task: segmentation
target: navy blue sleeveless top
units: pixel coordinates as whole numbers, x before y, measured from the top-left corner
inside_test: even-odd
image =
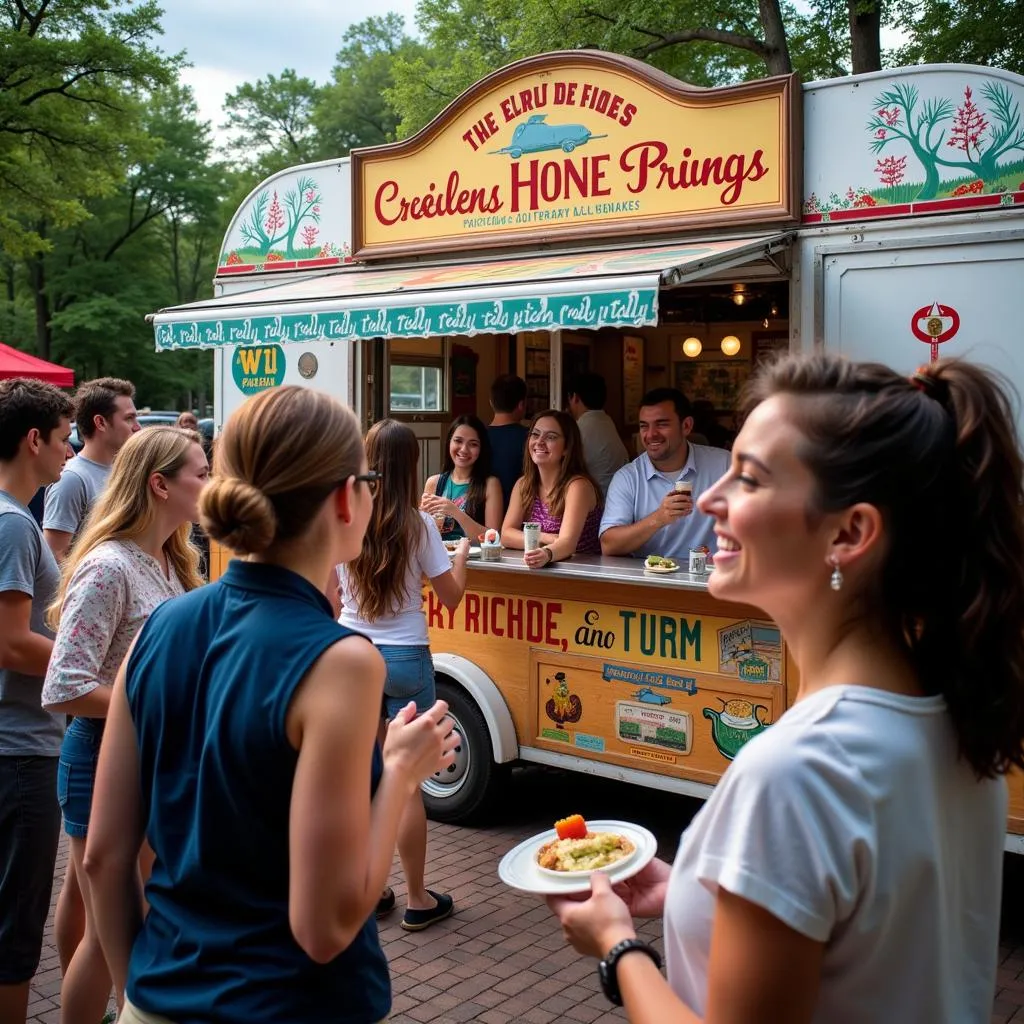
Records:
[[[157,856],[146,894],[151,908],[132,949],[126,995],[136,1007],[182,1024],[254,1024],[260,1022],[372,1024],[387,1016],[391,1002],[389,973],[372,914],[350,946],[329,964],[316,964],[295,942],[288,919],[289,811],[297,754],[286,738],[285,717],[295,690],[318,657],[335,642],[353,633],[333,620],[329,603],[307,580],[284,568],[234,560],[220,581],[159,605],[141,630],[127,668],[127,695],[138,739],[147,837]],[[372,789],[376,789],[382,770],[380,751],[374,743]]]

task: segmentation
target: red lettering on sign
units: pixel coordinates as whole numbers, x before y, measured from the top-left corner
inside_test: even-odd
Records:
[[[500,188],[497,184],[490,188],[460,189],[459,171],[453,170],[449,176],[443,193],[437,193],[437,184],[431,181],[425,194],[410,198],[402,197],[397,182],[390,180],[384,182],[378,187],[374,202],[374,213],[379,223],[390,226],[400,221],[427,219],[446,216],[496,212],[503,207],[500,197]]]
[[[543,638],[542,626],[543,622],[543,607],[540,601],[529,600],[526,604],[526,639],[531,643],[540,643]]]
[[[428,628],[444,628],[443,617],[443,609],[444,607],[433,591],[430,589],[427,593],[427,612]]]
[[[475,633],[480,633],[480,628],[479,618],[480,612],[480,596],[469,592],[465,597],[465,626],[468,631]]]
[[[557,629],[557,625],[555,621],[555,616],[561,614],[562,608],[560,603],[546,603],[545,640],[545,644],[557,646],[560,642],[556,634]]]
[[[504,610],[505,602],[505,597],[494,597],[491,600],[490,621],[491,632],[496,636],[501,637],[505,635],[502,627],[498,621],[498,614],[499,608]]]
[[[519,212],[521,205],[521,193],[525,190],[528,201],[527,206],[529,210],[538,210],[541,200],[550,203],[555,201],[611,195],[611,188],[604,185],[610,155],[605,154],[596,156],[583,156],[578,165],[572,157],[558,161],[541,161],[535,158],[528,161],[515,161],[510,166],[512,195],[511,200],[511,212]]]
[[[675,190],[707,186],[711,184],[727,186],[721,191],[720,200],[723,205],[733,205],[740,198],[744,181],[759,181],[767,172],[763,164],[763,150],[757,149],[753,155],[731,154],[727,157],[718,156],[701,159],[693,157],[693,150],[686,146],[682,152],[683,159],[677,163],[669,163],[666,159],[669,148],[665,142],[651,140],[628,147],[622,154],[619,162],[622,170],[634,178],[627,183],[627,189],[634,194],[642,193],[653,183],[653,188]]]

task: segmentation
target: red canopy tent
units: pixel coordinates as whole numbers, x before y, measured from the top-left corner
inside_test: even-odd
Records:
[[[0,342],[0,379],[19,377],[29,377],[43,380],[61,387],[71,387],[74,383],[74,374],[71,370],[38,358]]]

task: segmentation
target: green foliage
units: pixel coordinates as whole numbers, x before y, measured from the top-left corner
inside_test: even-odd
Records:
[[[1024,4],[1019,0],[973,0],[969,3],[958,0],[900,0],[894,14],[895,25],[908,36],[908,41],[892,53],[893,64],[958,62],[1003,68],[1024,75]]]
[[[41,222],[66,228],[87,218],[85,199],[109,194],[116,188],[136,145],[141,144],[132,99],[136,93],[169,82],[181,61],[161,54],[150,42],[157,30],[159,10],[153,1],[132,4],[118,0],[9,0],[0,7],[0,248],[10,255],[26,255],[46,248]]]
[[[278,154],[284,161],[282,166],[314,160],[318,144],[312,122],[313,111],[322,91],[311,79],[298,76],[293,69],[285,69],[280,76],[270,75],[253,83],[245,83],[225,99],[225,107],[228,117],[224,127],[234,131],[235,139],[232,148],[246,162],[257,163],[268,154]]]
[[[332,74],[332,81],[321,90],[313,115],[313,122],[319,138],[319,151],[324,157],[346,155],[352,148],[381,144],[395,139],[398,118],[386,95],[393,85],[392,71],[396,61],[411,62],[427,56],[426,47],[406,34],[403,20],[398,14],[390,13],[382,17],[370,17],[345,32]]]

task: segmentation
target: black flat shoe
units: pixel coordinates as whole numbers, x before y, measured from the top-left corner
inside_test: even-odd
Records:
[[[428,894],[432,896],[438,902],[434,908],[422,910],[406,909],[401,925],[404,930],[417,931],[425,929],[436,923],[450,917],[454,910],[454,903],[452,897],[446,894],[440,894],[427,889]]]
[[[396,897],[392,888],[388,887],[377,903],[375,911],[375,918],[380,919],[387,916],[395,910],[396,906]]]

